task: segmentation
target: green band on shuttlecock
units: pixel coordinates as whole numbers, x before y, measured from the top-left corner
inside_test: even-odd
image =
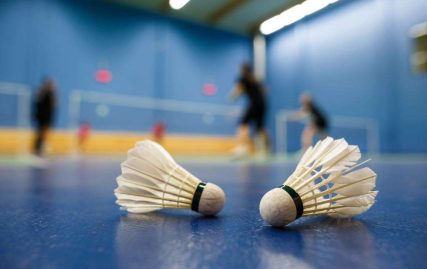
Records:
[[[283,189],[285,191],[290,195],[293,200],[296,207],[297,212],[296,219],[297,219],[302,216],[303,212],[303,203],[300,196],[298,194],[294,189],[286,185],[281,185],[279,188]]]
[[[198,211],[200,201],[201,197],[202,194],[207,183],[201,182],[200,182],[197,187],[194,194],[192,202],[191,209],[194,211]]]

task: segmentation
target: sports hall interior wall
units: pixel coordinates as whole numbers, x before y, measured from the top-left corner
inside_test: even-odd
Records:
[[[410,63],[412,43],[409,33],[411,27],[427,21],[427,0],[347,0],[341,1],[326,9],[291,26],[269,36],[267,40],[267,82],[270,92],[270,115],[274,115],[279,109],[294,109],[298,107],[298,97],[301,92],[311,92],[318,103],[329,116],[346,116],[370,118],[375,119],[379,124],[381,152],[405,152],[416,153],[427,152],[427,145],[425,141],[427,134],[427,74],[413,74]],[[296,150],[299,145],[299,135],[289,139],[289,148]],[[269,128],[274,131],[274,118],[269,116]]]
[[[21,1],[0,1],[0,35],[2,39],[0,43],[0,82],[22,83],[29,86],[34,94],[44,76],[48,75],[55,79],[59,90],[59,103],[55,127],[63,133],[69,126],[69,100],[71,92],[75,89],[87,90],[106,93],[204,103],[228,105],[228,94],[236,80],[239,66],[243,61],[250,61],[252,56],[252,41],[249,37],[219,30],[159,15],[100,1],[57,1],[53,0]],[[166,120],[167,132],[181,137],[187,134],[210,137],[229,138],[227,145],[231,143],[234,132],[235,122],[217,120],[212,124],[206,123],[199,117],[186,114],[141,110],[110,106],[110,116],[105,118],[97,117],[94,112],[96,108],[95,104],[82,103],[80,121],[90,121],[94,130],[100,132],[120,131],[124,132],[149,133],[156,120]],[[16,127],[16,121],[13,117],[17,110],[17,101],[12,97],[2,96],[0,116],[0,125],[10,129]],[[108,84],[101,84],[95,81],[94,74],[99,68],[106,68],[113,73],[113,81]],[[207,83],[215,84],[217,91],[215,96],[209,96],[202,94],[202,86]]]

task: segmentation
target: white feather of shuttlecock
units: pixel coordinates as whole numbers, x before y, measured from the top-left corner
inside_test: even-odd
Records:
[[[324,214],[338,218],[345,218],[360,214],[369,209],[374,203],[378,191],[373,191],[376,181],[376,175],[371,169],[366,167],[358,169],[359,165],[357,163],[361,156],[358,146],[350,145],[343,139],[334,140],[330,136],[322,141],[319,141],[316,145],[309,148],[304,154],[293,173],[284,183],[295,190],[299,195],[303,203],[303,216],[324,215]]]
[[[144,213],[166,208],[191,208],[192,199],[197,186],[201,181],[176,163],[169,153],[161,146],[149,140],[145,140],[137,143],[135,147],[128,152],[128,159],[121,164],[122,173],[117,179],[118,187],[114,192],[117,198],[116,203],[126,210],[132,213]]]

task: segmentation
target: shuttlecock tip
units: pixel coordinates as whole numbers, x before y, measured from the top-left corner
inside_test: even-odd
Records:
[[[261,199],[259,208],[262,218],[269,224],[276,227],[282,227],[288,224],[296,219],[297,213],[296,207],[290,195],[285,191],[279,188],[275,188],[266,193]]]
[[[223,209],[225,201],[225,194],[223,190],[219,187],[216,185],[211,183],[207,183],[205,187],[201,196],[199,206],[197,211],[202,214],[208,216],[213,216],[217,214]]]

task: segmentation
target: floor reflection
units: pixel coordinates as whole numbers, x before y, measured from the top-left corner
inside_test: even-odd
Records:
[[[31,210],[33,212],[39,215],[44,214],[48,214],[52,211],[52,207],[54,192],[54,181],[52,177],[52,171],[48,169],[30,168],[29,179],[29,195],[26,196],[28,200],[28,206]]]
[[[374,239],[366,224],[361,221],[351,219],[341,220],[319,217],[285,228],[279,229],[264,225],[259,234],[260,248],[260,255],[263,262],[261,268],[281,268],[285,267],[304,268],[326,268],[332,265],[336,268],[377,268],[375,257],[376,257]],[[346,253],[346,257],[341,257],[342,253]],[[283,235],[286,235],[285,240]]]
[[[116,246],[119,265],[128,268],[140,268],[142,263],[147,268],[203,268],[204,264],[216,261],[221,258],[224,243],[225,245],[223,224],[221,218],[209,218],[190,214],[185,214],[178,211],[164,210],[162,211],[146,214],[129,214],[121,218],[116,230]]]

